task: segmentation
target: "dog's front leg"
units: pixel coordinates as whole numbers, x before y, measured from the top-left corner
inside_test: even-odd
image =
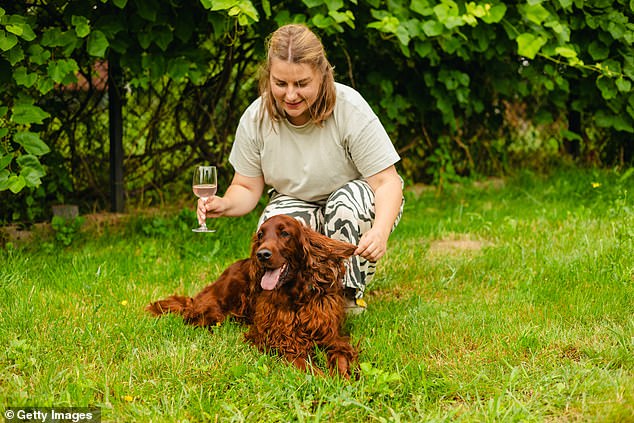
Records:
[[[349,342],[344,339],[341,339],[329,345],[327,354],[328,358],[328,365],[331,375],[339,374],[348,380],[351,376],[351,366],[357,361],[358,355],[357,351],[352,346]]]
[[[309,371],[316,375],[323,376],[323,372],[318,368],[312,365],[307,359],[307,357],[301,356],[290,356],[288,355],[284,358],[299,369],[303,371]]]

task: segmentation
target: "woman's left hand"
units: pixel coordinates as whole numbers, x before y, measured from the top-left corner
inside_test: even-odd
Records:
[[[355,251],[355,255],[359,255],[368,260],[374,262],[380,259],[386,253],[388,239],[401,207],[403,199],[402,188],[402,181],[393,165],[366,179],[375,194],[375,219],[372,228],[364,234],[363,234]]]
[[[354,254],[359,255],[368,260],[374,262],[378,261],[385,253],[387,249],[387,245],[388,235],[383,234],[377,228],[373,227],[362,236],[356,249]]]

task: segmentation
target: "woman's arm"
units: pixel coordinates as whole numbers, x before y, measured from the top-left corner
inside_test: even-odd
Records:
[[[223,197],[215,196],[208,198],[206,203],[199,199],[197,213],[199,221],[203,221],[207,216],[213,218],[223,216],[242,216],[253,210],[257,204],[263,192],[264,186],[264,177],[247,177],[235,172],[234,178]]]
[[[402,181],[393,165],[366,179],[375,194],[375,220],[371,229],[362,236],[355,254],[359,255],[371,261],[376,261],[384,255],[387,249],[387,243],[388,239],[399,213],[402,202],[403,195],[402,190]]]

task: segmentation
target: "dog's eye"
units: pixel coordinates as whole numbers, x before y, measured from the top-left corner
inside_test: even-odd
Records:
[[[290,234],[286,231],[281,231],[281,236],[285,238],[290,236]]]
[[[257,239],[260,240],[263,238],[263,231],[259,231],[257,234]]]

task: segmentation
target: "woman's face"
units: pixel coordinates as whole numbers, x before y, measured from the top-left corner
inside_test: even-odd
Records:
[[[322,78],[317,71],[307,64],[302,64],[290,63],[276,58],[271,59],[270,74],[270,83],[272,94],[278,106],[282,108],[286,114],[287,119],[293,124],[298,126],[307,123],[310,119],[309,107],[314,103],[318,95]]]

